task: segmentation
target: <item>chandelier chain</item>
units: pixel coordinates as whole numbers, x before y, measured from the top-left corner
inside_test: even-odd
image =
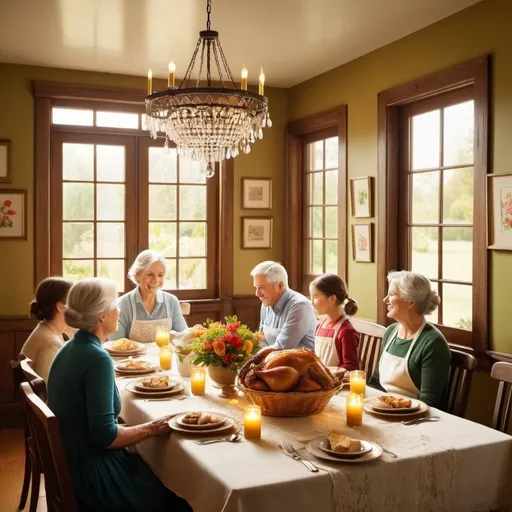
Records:
[[[210,31],[211,27],[210,23],[211,7],[211,0],[207,0],[207,30]]]
[[[207,70],[207,81],[208,87],[211,87],[211,46],[212,42],[210,38],[207,41],[207,60],[206,64]]]
[[[221,82],[223,87],[225,87],[224,77],[223,75],[222,68],[219,63],[219,59],[217,46],[216,41],[214,41],[213,48],[213,52],[215,60],[219,75],[219,78]]]
[[[184,78],[181,82],[178,88],[179,89],[187,88],[191,77],[192,72],[194,68],[197,55],[201,42],[201,37],[197,42],[196,47],[186,72]]]
[[[200,87],[200,83],[203,69],[204,59],[204,52],[206,43],[204,39],[203,42],[201,49],[200,61],[198,75],[196,83],[196,87]]]
[[[231,70],[228,63],[221,46],[219,45],[219,50],[221,57],[223,63],[233,88],[236,89],[236,84],[233,77]]]

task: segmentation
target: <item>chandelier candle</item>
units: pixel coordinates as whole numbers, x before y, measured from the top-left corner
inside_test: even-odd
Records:
[[[147,89],[148,95],[152,94],[152,72],[150,68],[148,72],[148,76]]]
[[[206,374],[204,367],[191,367],[191,391],[193,395],[200,396],[205,394],[205,390]]]
[[[246,91],[247,91],[247,86],[248,70],[244,67],[243,66],[241,73],[241,90]]]
[[[250,439],[259,440],[261,437],[261,407],[256,405],[248,405],[244,407],[244,435],[246,439]]]
[[[263,96],[264,94],[264,90],[265,76],[263,72],[263,70],[261,67],[259,78],[259,95]]]
[[[175,74],[176,68],[175,64],[173,60],[170,61],[168,68],[168,87],[175,87]]]

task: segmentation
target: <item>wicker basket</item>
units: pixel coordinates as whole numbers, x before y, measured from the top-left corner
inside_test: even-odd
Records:
[[[296,417],[307,416],[322,412],[331,398],[342,389],[343,383],[338,383],[332,390],[324,390],[312,392],[266,392],[258,391],[246,388],[241,382],[237,382],[237,387],[244,392],[250,402],[261,407],[263,415],[283,417]]]

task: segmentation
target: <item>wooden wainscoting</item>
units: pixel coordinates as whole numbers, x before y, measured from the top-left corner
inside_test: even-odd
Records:
[[[259,298],[253,295],[249,296],[234,296],[232,302],[233,314],[237,315],[238,319],[252,330],[256,330],[259,328],[260,320],[261,302]]]

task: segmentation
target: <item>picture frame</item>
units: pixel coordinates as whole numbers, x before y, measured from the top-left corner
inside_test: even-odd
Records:
[[[12,179],[11,150],[11,141],[7,140],[0,140],[0,183],[8,184],[12,183]]]
[[[27,190],[2,189],[0,192],[0,240],[4,241],[11,240],[27,240]]]
[[[242,178],[242,209],[250,209],[267,210],[272,208],[272,178]]]
[[[487,174],[487,181],[488,242],[488,249],[499,250],[512,250],[512,173],[506,174]]]
[[[273,228],[273,217],[242,217],[241,227],[242,225],[241,249],[268,249],[272,248]]]
[[[370,175],[365,177],[350,179],[350,189],[351,211],[352,217],[359,218],[368,218],[373,216],[373,194],[372,185],[373,179]]]
[[[352,224],[352,248],[353,260],[357,262],[373,262],[373,223],[363,223],[361,224]]]

